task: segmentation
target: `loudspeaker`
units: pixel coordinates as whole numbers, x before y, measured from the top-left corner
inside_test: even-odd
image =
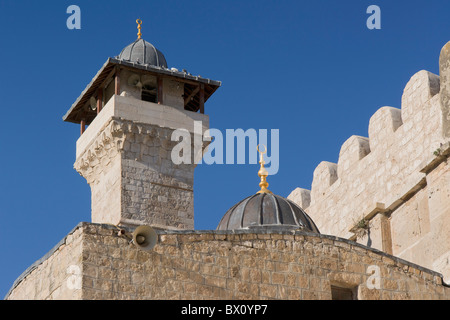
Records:
[[[133,239],[133,244],[139,248],[144,251],[148,251],[152,250],[155,245],[156,245],[158,237],[155,231],[152,227],[148,226],[140,226],[135,229],[135,230],[132,235]]]

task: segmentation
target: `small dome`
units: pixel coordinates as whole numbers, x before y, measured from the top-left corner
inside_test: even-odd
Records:
[[[231,230],[257,228],[285,229],[294,230],[298,229],[310,232],[320,233],[318,229],[310,217],[297,205],[293,202],[285,198],[269,193],[258,193],[244,199],[228,210],[219,223],[217,230]]]
[[[167,68],[167,63],[165,58],[163,54],[150,43],[142,39],[137,39],[137,40],[124,48],[117,58],[121,60],[138,63],[145,65],[150,65],[160,67]]]

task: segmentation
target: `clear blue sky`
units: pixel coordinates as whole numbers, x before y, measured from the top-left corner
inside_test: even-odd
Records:
[[[437,74],[440,49],[450,38],[450,4],[447,0],[395,1],[367,0],[267,1],[166,0],[162,1],[34,1],[0,0],[1,119],[0,132],[0,226],[0,298],[4,297],[14,281],[24,270],[46,253],[81,221],[90,221],[90,190],[85,180],[73,168],[76,141],[79,135],[79,125],[62,122],[62,117],[106,60],[116,55],[127,45],[136,39],[136,18],[143,19],[143,38],[153,44],[164,53],[170,67],[186,69],[195,75],[222,81],[223,85],[205,105],[211,127],[219,129],[280,129],[280,169],[277,175],[269,177],[270,190],[286,198],[295,187],[310,189],[314,169],[322,160],[337,162],[341,145],[352,135],[367,136],[369,118],[382,106],[399,107],[404,86],[416,72],[423,69]],[[215,229],[227,208],[258,190],[258,165],[199,165],[195,174],[195,229]],[[381,8],[382,30],[368,30],[366,8],[373,3]],[[66,9],[71,3],[81,7],[81,30],[68,30]]]

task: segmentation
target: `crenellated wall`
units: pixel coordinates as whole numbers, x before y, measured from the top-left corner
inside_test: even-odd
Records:
[[[440,69],[441,77],[426,71],[421,71],[415,74],[406,85],[402,98],[401,109],[390,107],[381,107],[370,119],[368,129],[368,137],[353,136],[343,143],[340,151],[338,163],[321,162],[314,171],[311,191],[298,188],[287,197],[303,207],[315,222],[322,233],[352,239],[440,272],[450,281],[450,167],[447,162],[450,151],[447,129],[450,125],[450,118],[447,107],[442,101],[450,101],[450,91],[440,89],[450,87],[450,67],[446,67],[450,59],[450,42],[442,50],[440,61]]]

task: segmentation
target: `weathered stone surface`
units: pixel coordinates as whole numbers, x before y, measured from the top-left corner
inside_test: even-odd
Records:
[[[82,223],[75,230],[69,240],[57,247],[31,270],[25,273],[8,295],[7,299],[203,299],[327,299],[332,299],[331,286],[347,288],[357,293],[357,299],[450,299],[450,288],[442,286],[442,277],[434,272],[347,240],[328,236],[307,234],[299,231],[294,234],[274,234],[266,233],[264,249],[254,245],[242,246],[242,241],[233,236],[244,236],[248,243],[261,243],[260,234],[249,231],[221,233],[214,231],[158,231],[159,241],[152,252],[143,252],[118,235],[114,226]],[[81,287],[75,290],[71,285],[73,280],[66,268],[74,263],[82,270],[78,275]],[[307,247],[311,250],[291,250],[295,247]],[[218,239],[218,233],[227,237]],[[110,252],[120,253],[113,257]]]
[[[148,224],[156,227],[180,229],[194,229],[193,189],[195,164],[194,160],[194,120],[205,120],[200,127],[201,135],[208,126],[207,116],[143,101],[128,97],[113,96],[105,107],[77,142],[77,157],[74,167],[87,181],[91,188],[92,198],[92,221],[98,223],[109,223],[117,225],[131,225]],[[187,130],[191,137],[191,163],[175,164],[171,157],[171,151],[178,141],[172,141],[173,130],[182,128]]]
[[[310,190],[302,189],[300,188],[296,188],[287,198],[292,201],[299,205],[302,209],[309,207],[311,199],[311,195]]]
[[[440,92],[441,90],[440,101],[443,121],[442,132],[443,136],[450,139],[450,41],[442,48],[439,62],[441,83],[440,84]]]
[[[443,47],[440,57],[440,76],[422,70],[415,74],[406,85],[402,96],[401,109],[382,107],[371,118],[369,124],[369,139],[353,136],[342,145],[337,164],[322,161],[314,171],[310,195],[310,205],[303,207],[317,225],[321,233],[352,239],[406,259],[429,268],[436,268],[450,280],[450,240],[445,226],[449,225],[450,213],[449,147],[450,129],[450,42]],[[293,191],[290,197],[299,205],[306,204],[297,191]]]

